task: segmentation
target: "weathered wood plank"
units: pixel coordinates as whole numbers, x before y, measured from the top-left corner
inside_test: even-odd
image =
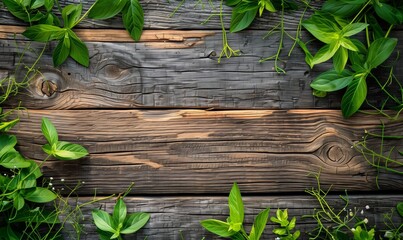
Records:
[[[208,239],[219,239],[206,232],[200,225],[200,221],[205,219],[212,218],[220,219],[224,221],[228,215],[228,203],[226,197],[202,196],[196,196],[192,197],[129,197],[125,198],[129,212],[137,212],[141,211],[151,213],[151,218],[148,224],[135,235],[130,235],[130,239],[144,239],[146,236],[149,239],[168,239],[177,240],[181,239],[180,231],[185,239],[202,239],[204,235]],[[297,221],[296,229],[301,230],[302,234],[301,239],[308,239],[308,232],[313,230],[315,226],[314,220],[307,218],[302,219],[301,216],[306,215],[313,214],[313,209],[320,207],[316,201],[312,197],[305,195],[297,195],[293,196],[277,196],[243,197],[245,208],[245,221],[248,232],[255,217],[259,212],[268,207],[272,208],[269,216],[273,216],[278,208],[283,209],[287,208],[289,212],[290,217],[297,216]],[[395,207],[397,203],[403,199],[403,195],[366,195],[356,196],[350,196],[351,209],[357,208],[358,212],[364,210],[364,214],[357,213],[359,217],[368,218],[370,227],[376,224],[376,230],[384,229],[383,214],[389,213],[391,209]],[[83,240],[93,240],[98,239],[96,234],[94,225],[90,221],[90,213],[91,209],[101,207],[108,212],[112,212],[114,201],[110,200],[108,201],[89,205],[82,209],[85,221],[83,225],[85,233],[81,236]],[[343,207],[344,202],[340,201],[337,195],[329,195],[328,199],[328,203],[336,209],[340,211]],[[275,237],[272,231],[276,225],[269,222],[263,235],[262,239],[274,239]],[[79,203],[88,202],[93,198],[79,198]],[[401,219],[395,214],[395,224],[400,223]],[[366,205],[370,206],[369,210],[365,210]]]
[[[45,159],[45,155],[41,152],[40,147],[44,140],[40,133],[40,120],[42,116],[50,118],[56,126],[63,140],[81,143],[89,149],[90,156],[80,161],[71,162],[49,161],[44,166],[45,175],[66,179],[66,183],[73,185],[80,181],[86,182],[79,192],[83,194],[90,194],[96,189],[99,194],[108,194],[120,191],[130,182],[136,182],[136,194],[223,193],[236,180],[246,193],[300,192],[315,184],[314,178],[307,176],[311,173],[321,172],[323,186],[334,185],[333,189],[339,191],[346,189],[353,191],[376,191],[376,169],[370,167],[361,155],[351,147],[353,143],[360,140],[365,130],[379,129],[380,120],[371,116],[360,114],[346,121],[342,118],[339,111],[323,110],[253,111],[152,110],[148,111],[122,110],[107,111],[97,110],[77,110],[59,111],[32,110],[27,113],[21,112],[21,122],[14,130],[19,139],[19,148],[27,157],[37,160]],[[381,190],[403,191],[403,176],[384,173],[380,173],[378,180]],[[398,135],[402,132],[403,122],[399,121],[387,124],[389,134]],[[402,148],[402,142],[393,142],[398,149]],[[399,159],[403,156],[393,156]]]
[[[145,16],[145,21],[144,28],[149,29],[221,29],[220,21],[218,16],[211,17],[209,21],[205,22],[211,15],[219,13],[220,1],[211,1],[212,7],[207,0],[203,0],[204,7],[194,1],[185,1],[184,3],[172,17],[170,17],[182,0],[175,1],[157,0],[149,1],[143,0],[139,2],[143,5]],[[108,20],[95,20],[87,19],[77,26],[80,28],[123,28],[122,19],[119,17]],[[257,18],[250,29],[257,29],[268,30],[278,25],[281,18],[281,13],[271,14],[266,13],[261,17]],[[299,20],[304,12],[304,6],[297,11],[291,11],[286,13],[284,17],[284,23],[287,29],[296,30]],[[23,25],[24,23],[11,15],[4,8],[0,8],[0,23],[10,25]],[[60,0],[61,7],[69,4],[82,2],[85,10],[96,0],[85,0],[81,1],[73,0]],[[224,20],[225,26],[229,27],[231,12],[231,8],[224,5],[223,8]],[[312,5],[318,7],[319,3],[316,2]],[[306,14],[309,15],[309,10]]]
[[[90,50],[91,64],[89,69],[79,66],[72,60],[56,69],[51,66],[51,51],[56,46],[53,42],[39,64],[42,74],[33,80],[30,90],[14,100],[15,104],[21,100],[27,108],[52,109],[115,108],[151,107],[164,108],[201,108],[254,109],[327,108],[338,108],[340,104],[340,93],[331,94],[326,98],[319,99],[314,97],[308,83],[323,70],[329,69],[329,65],[321,65],[312,70],[303,62],[304,54],[297,48],[289,58],[284,50],[279,66],[286,70],[288,74],[279,74],[274,69],[275,60],[262,63],[257,62],[262,58],[275,54],[279,43],[278,34],[262,41],[265,31],[246,31],[238,34],[229,42],[233,48],[242,50],[241,56],[229,59],[222,59],[222,64],[216,63],[222,47],[220,31],[182,31],[164,30],[145,32],[142,42],[136,43],[107,43],[91,42],[87,44]],[[5,74],[10,74],[19,58],[18,52],[22,51],[27,42],[20,42],[17,48],[14,40],[0,40],[1,71]],[[368,98],[372,104],[379,106],[382,100],[379,88],[369,87],[370,93]],[[43,76],[54,83],[58,89],[53,95],[43,91]],[[36,54],[27,52],[23,61],[27,64],[34,62]],[[117,40],[127,38],[126,34],[118,29]],[[284,49],[290,49],[293,43],[289,38],[284,43]],[[88,32],[83,30],[81,34],[86,37],[100,33]],[[403,76],[403,70],[396,68],[397,79]],[[38,51],[41,47],[33,43],[32,48]],[[403,51],[403,42],[397,48]],[[96,39],[102,38],[105,33],[101,33]]]

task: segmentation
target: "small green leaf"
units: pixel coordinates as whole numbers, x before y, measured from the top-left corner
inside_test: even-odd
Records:
[[[259,240],[266,226],[268,220],[269,214],[270,209],[268,208],[259,213],[255,219],[249,236],[250,240]]]
[[[87,47],[77,36],[74,32],[69,29],[68,32],[70,39],[70,56],[76,61],[80,64],[86,67],[90,66],[89,65],[89,52]]]
[[[72,4],[63,8],[62,13],[62,15],[64,23],[64,27],[67,28],[73,28],[77,23],[78,25],[78,19],[79,21],[82,11],[82,4]]]
[[[333,57],[333,64],[336,71],[336,72],[340,73],[344,70],[348,60],[348,51],[346,48],[342,47],[336,51],[336,52]]]
[[[357,34],[362,31],[369,26],[369,24],[363,23],[351,23],[353,24],[349,24],[343,27],[342,32],[342,36],[345,37],[349,37],[354,35]]]
[[[47,140],[50,145],[57,144],[58,140],[58,134],[56,129],[53,124],[49,119],[44,117],[43,119],[42,117],[42,122],[41,129],[44,136]]]
[[[399,202],[397,205],[397,207],[396,207],[398,212],[401,217],[403,217],[403,202]]]
[[[366,98],[367,93],[367,89],[366,78],[364,77],[360,77],[352,80],[352,81],[348,86],[346,93],[343,96],[341,104],[342,112],[344,117],[347,118],[351,116],[356,112],[357,112],[365,100]]]
[[[230,32],[238,32],[246,28],[252,23],[255,18],[258,11],[258,6],[255,8],[245,12],[238,12],[234,10],[233,11],[230,26]]]
[[[288,229],[291,230],[295,228],[296,224],[296,217],[293,217],[290,222],[288,226]]]
[[[10,129],[16,125],[19,121],[19,119],[14,119],[14,120],[6,122],[0,122],[0,131],[3,132],[9,131]],[[0,155],[1,157],[1,153]]]
[[[44,5],[48,13],[49,12],[52,10],[52,9],[54,5],[54,0],[45,0],[45,1]]]
[[[395,38],[381,38],[374,41],[373,41],[368,50],[368,54],[366,64],[364,65],[368,66],[368,70],[370,70],[377,67],[387,60],[393,52],[397,44],[397,39]]]
[[[315,38],[322,42],[327,44],[331,44],[338,40],[340,38],[339,34],[337,34],[340,30],[336,24],[332,21],[328,19],[323,16],[315,15],[311,16],[308,20],[305,20],[302,24]]]
[[[31,163],[23,158],[23,156],[16,151],[9,151],[1,157],[0,164],[0,166],[2,166],[9,169],[22,168],[29,168],[31,165]]]
[[[62,38],[59,42],[57,46],[54,50],[53,55],[53,63],[55,67],[57,67],[64,63],[70,54],[70,41],[68,33],[66,33],[64,38]]]
[[[274,233],[277,235],[286,235],[286,233],[287,233],[285,228],[277,228],[273,230],[273,234]]]
[[[114,228],[113,227],[113,221],[110,215],[106,212],[102,210],[97,209],[93,209],[95,210],[92,210],[92,216],[95,224],[100,230],[112,233],[114,233],[116,232]]]
[[[52,149],[52,155],[58,159],[63,160],[76,160],[88,155],[88,152],[83,146],[62,141],[57,143],[55,152]]]
[[[32,9],[36,9],[41,7],[44,6],[45,2],[45,0],[34,0],[34,2],[32,3],[30,8]]]
[[[0,157],[1,157],[8,152],[12,150],[17,143],[17,138],[14,136],[13,135],[9,135],[1,134],[0,137]]]
[[[115,204],[113,213],[112,217],[114,221],[118,224],[123,224],[124,220],[126,219],[127,211],[126,205],[123,200],[122,198],[119,198],[116,204]]]
[[[125,6],[127,4],[128,0],[112,0],[114,1],[108,0],[97,0],[91,9],[88,15],[89,18],[96,19],[106,19],[111,18],[120,13]]]
[[[234,183],[230,192],[228,201],[229,201],[230,218],[232,223],[241,223],[242,225],[244,218],[244,207],[240,191],[238,186],[237,183]]]
[[[14,0],[3,0],[4,5],[5,5],[10,13],[16,17],[26,22],[29,22],[30,20],[30,14],[23,5],[18,2]]]
[[[57,198],[56,194],[51,191],[48,189],[40,187],[36,187],[34,191],[29,191],[23,195],[24,199],[28,200],[29,201],[37,203],[46,203],[52,201]]]
[[[218,220],[212,219],[209,219],[201,221],[201,225],[207,230],[219,236],[224,237],[229,237],[235,234],[236,234],[236,232],[231,230],[229,230],[230,226],[229,223]]]
[[[349,39],[348,38],[344,38],[340,40],[340,44],[342,47],[347,49],[351,51],[357,51],[359,50],[357,46]]]
[[[38,24],[27,28],[22,34],[26,37],[32,40],[40,42],[46,42],[54,40],[60,39],[65,36],[64,35],[66,30],[56,26],[45,24]]]
[[[25,200],[24,199],[20,194],[16,194],[13,199],[13,204],[14,208],[18,211],[22,209],[23,208],[25,204]]]
[[[137,232],[140,229],[148,222],[150,218],[150,214],[146,213],[132,213],[134,214],[129,214],[124,223],[121,233],[124,234],[129,234]]]
[[[322,47],[315,55],[312,60],[311,65],[313,66],[327,61],[332,58],[340,46],[340,43],[338,42],[333,42],[330,44],[328,44]]]
[[[144,22],[144,15],[143,10],[138,0],[127,0],[129,1],[127,5],[123,10],[123,14],[122,16],[124,25],[126,29],[132,38],[133,39],[137,41],[140,40],[142,34]]]
[[[345,70],[340,73],[334,70],[330,70],[321,74],[312,82],[310,86],[314,89],[319,91],[330,92],[337,91],[344,88],[348,86],[354,78],[353,74],[349,71]]]

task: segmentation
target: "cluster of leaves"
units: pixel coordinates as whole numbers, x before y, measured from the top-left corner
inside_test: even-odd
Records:
[[[280,226],[274,229],[273,232],[274,233],[282,240],[294,240],[298,239],[300,235],[300,230],[296,230],[293,234],[292,231],[296,225],[296,217],[294,217],[290,220],[289,221],[288,211],[287,209],[283,210],[279,209],[276,212],[276,216],[270,218],[271,221],[280,225]]]
[[[230,192],[228,201],[229,205],[230,216],[227,218],[226,222],[220,220],[212,219],[207,219],[202,221],[201,224],[205,229],[221,237],[239,240],[245,239],[246,240],[258,240],[262,235],[267,223],[269,215],[269,208],[266,209],[260,212],[255,219],[255,220],[249,235],[245,231],[243,223],[244,219],[244,207],[241,194],[238,185],[234,183]]]
[[[50,211],[43,208],[39,204],[45,204],[53,201],[58,197],[57,193],[47,187],[40,186],[39,180],[42,175],[40,167],[37,163],[22,156],[15,148],[17,141],[16,136],[4,133],[19,121],[17,120],[7,122],[2,121],[3,128],[0,137],[0,165],[2,169],[3,175],[0,175],[0,212],[2,213],[0,231],[0,235],[6,239],[27,239],[32,236],[36,236],[49,237],[50,231],[40,232],[35,224],[47,224],[51,228],[60,222],[56,211]],[[65,160],[74,160],[89,154],[84,148],[75,144],[64,142],[64,146],[74,146],[74,148],[68,147],[56,150],[50,154],[57,158]],[[57,145],[58,136],[54,126],[47,118],[42,119],[42,131],[49,143],[52,141]]]
[[[143,9],[137,0],[118,0],[114,1],[106,0],[97,0],[83,15],[83,8],[82,4],[70,4],[61,9],[58,0],[3,0],[6,7],[14,16],[32,25],[22,34],[26,37],[34,41],[43,42],[58,41],[58,44],[54,50],[53,55],[53,62],[56,67],[65,62],[69,56],[80,64],[87,67],[89,66],[89,56],[88,49],[72,29],[87,17],[94,19],[108,19],[113,17],[122,12],[123,23],[130,35],[135,40],[139,40],[142,32],[144,21]],[[55,4],[61,13],[61,19],[53,12],[56,7]]]
[[[315,95],[321,97],[326,96],[326,93],[336,91],[347,88],[342,99],[341,105],[343,116],[347,118],[357,112],[366,99],[367,95],[367,78],[376,78],[372,71],[381,66],[392,54],[397,44],[397,39],[388,37],[393,26],[403,23],[403,2],[396,0],[387,1],[365,0],[328,0],[323,5],[321,9],[317,11],[307,20],[301,24],[318,40],[325,44],[316,54],[312,55],[304,43],[299,42],[306,55],[306,61],[311,67],[329,60],[333,59],[333,69],[321,74],[312,82],[311,87],[315,90]],[[361,32],[365,32],[365,41],[360,40]],[[390,25],[386,33],[381,26]]]
[[[150,214],[141,212],[131,213],[133,214],[127,214],[127,208],[123,198],[118,198],[113,211],[112,215],[108,214],[107,212],[99,209],[94,209],[92,212],[94,222],[97,227],[99,235],[101,240],[117,239],[121,239],[122,234],[131,234],[136,232],[140,229],[147,223],[150,218]]]

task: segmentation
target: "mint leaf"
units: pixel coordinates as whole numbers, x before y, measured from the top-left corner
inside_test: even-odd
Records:
[[[143,10],[141,6],[138,1],[139,0],[129,0],[129,2],[123,11],[123,22],[126,29],[129,33],[132,38],[137,41],[140,40],[143,28],[144,22],[144,15]]]

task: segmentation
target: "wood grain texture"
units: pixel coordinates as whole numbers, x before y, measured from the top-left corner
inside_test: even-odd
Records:
[[[201,196],[194,196],[190,197],[129,197],[125,198],[129,212],[147,212],[151,214],[151,218],[148,224],[135,235],[129,235],[128,239],[143,239],[148,236],[148,239],[159,240],[171,239],[172,240],[181,240],[180,231],[185,239],[202,239],[204,236],[207,239],[222,239],[213,236],[203,229],[200,225],[200,221],[205,219],[212,218],[219,219],[224,221],[228,215],[228,206],[227,197]],[[243,197],[245,209],[245,221],[246,230],[249,231],[255,216],[261,211],[269,207],[271,208],[270,216],[274,216],[277,209],[288,209],[290,217],[297,216],[297,222],[296,229],[301,230],[303,236],[299,239],[308,239],[308,232],[312,231],[315,227],[315,222],[309,218],[302,219],[301,216],[306,215],[313,214],[313,209],[320,207],[316,201],[311,197],[307,195],[293,195],[291,196],[277,196]],[[403,195],[388,195],[384,196],[374,195],[368,195],[356,196],[350,196],[350,203],[349,208],[358,210],[358,216],[361,218],[368,218],[370,227],[376,224],[376,230],[384,229],[383,214],[388,213],[395,206],[397,202],[403,200]],[[114,202],[112,198],[111,200],[90,205],[82,209],[85,221],[83,226],[86,233],[82,235],[80,239],[87,240],[94,240],[98,239],[93,224],[89,221],[91,208],[100,208],[109,212],[112,212]],[[337,195],[329,195],[327,200],[330,205],[334,207],[337,211],[342,209],[344,205]],[[272,231],[275,226],[273,223],[269,222],[266,228],[262,239],[274,239],[275,237]],[[94,199],[92,198],[79,198],[79,203],[83,203]],[[394,218],[396,224],[400,223],[402,219],[395,215]],[[67,233],[66,231],[65,235],[70,237],[67,239],[77,239]],[[364,209],[366,205],[370,206],[369,210]],[[230,192],[228,188],[225,193]],[[382,233],[378,232],[377,237]],[[361,210],[365,213],[361,215]]]
[[[265,31],[246,31],[238,34],[229,40],[233,48],[242,50],[241,56],[229,59],[222,59],[222,64],[216,63],[222,47],[220,31],[186,31],[162,30],[160,31],[146,31],[140,43],[120,42],[111,43],[87,42],[91,58],[91,66],[87,69],[80,66],[70,59],[60,68],[52,68],[51,52],[57,44],[52,43],[38,65],[42,74],[33,79],[30,89],[10,104],[16,104],[22,101],[26,107],[40,109],[137,108],[205,108],[228,109],[282,109],[305,108],[340,108],[341,91],[320,99],[313,96],[309,84],[319,73],[330,68],[329,64],[321,65],[312,70],[303,62],[304,54],[297,48],[289,58],[284,50],[279,66],[286,70],[288,74],[280,74],[274,71],[275,60],[259,63],[260,59],[276,54],[280,36],[274,35],[268,39],[263,40]],[[14,40],[0,40],[1,69],[2,75],[11,75],[21,52],[29,42],[18,42],[18,48]],[[379,88],[373,87],[374,81],[369,81],[369,100],[371,104],[379,106],[382,100]],[[44,78],[55,84],[57,89],[54,95],[42,92]],[[91,36],[96,38],[91,40],[102,39],[105,33],[80,30],[82,36]],[[34,62],[37,53],[26,51],[23,63],[28,64]],[[120,30],[107,30],[118,32],[116,40],[126,41],[125,33]],[[290,49],[293,43],[289,38],[284,43],[284,49]],[[403,76],[403,69],[396,68],[396,78]],[[32,43],[30,47],[39,51],[42,45]],[[397,48],[403,50],[403,42]],[[5,31],[10,27],[2,27]]]
[[[123,190],[131,181],[136,183],[136,194],[223,194],[236,180],[245,193],[273,193],[300,192],[315,184],[314,178],[307,176],[311,173],[321,172],[323,186],[333,185],[334,191],[342,191],[346,189],[353,191],[376,191],[376,169],[370,167],[360,154],[351,147],[353,143],[360,140],[365,130],[379,130],[380,119],[360,114],[348,120],[342,118],[339,111],[322,110],[256,111],[152,110],[148,111],[122,110],[105,111],[99,110],[76,110],[58,111],[32,110],[25,113],[21,112],[21,122],[14,130],[19,140],[19,148],[28,158],[39,160],[46,158],[39,148],[45,142],[40,133],[40,117],[49,117],[55,124],[62,140],[79,143],[89,148],[90,156],[82,160],[70,162],[52,161],[45,163],[43,168],[46,175],[56,178],[65,178],[67,183],[72,186],[82,180],[86,183],[79,193],[84,194],[92,194],[96,188],[98,194],[108,194]],[[378,181],[382,190],[402,191],[402,176],[380,172]],[[399,121],[388,124],[387,133],[395,135],[401,134],[403,123]],[[403,147],[401,142],[393,142],[398,150]],[[394,156],[401,160],[401,156]]]

